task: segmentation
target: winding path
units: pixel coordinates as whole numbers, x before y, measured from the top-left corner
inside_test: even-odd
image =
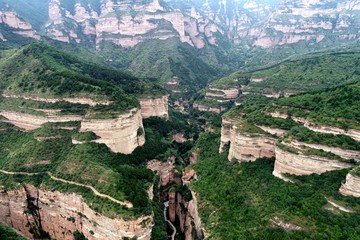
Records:
[[[176,230],[175,226],[172,224],[170,220],[168,220],[166,210],[168,209],[169,205],[169,201],[165,202],[164,203],[164,218],[165,220],[170,226],[173,230],[173,232],[171,236],[171,239],[174,240],[175,240]]]
[[[133,208],[133,204],[131,202],[127,201],[120,201],[110,196],[99,192],[93,187],[92,186],[79,183],[63,179],[53,176],[51,172],[37,172],[33,173],[25,172],[13,172],[2,170],[0,168],[0,173],[11,175],[21,175],[34,176],[44,174],[46,174],[53,180],[61,182],[78,186],[87,188],[91,190],[95,195],[100,197],[102,198],[106,198],[113,202],[123,206],[125,206],[128,208]]]

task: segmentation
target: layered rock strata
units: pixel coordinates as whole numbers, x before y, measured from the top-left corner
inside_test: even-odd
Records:
[[[342,184],[339,190],[339,192],[343,195],[347,196],[360,197],[360,177],[355,175],[350,172],[350,173],[347,174],[346,178],[346,182]]]
[[[224,100],[223,99],[227,100],[236,99],[239,95],[240,92],[238,88],[221,89],[215,88],[209,88],[209,90],[205,93],[206,98],[213,99],[217,99],[220,101]]]
[[[4,24],[10,28],[12,28],[14,33],[23,37],[27,38],[31,38],[36,40],[40,40],[41,38],[39,34],[33,29],[32,25],[22,19],[18,16],[16,12],[12,11],[0,11],[0,24]],[[3,41],[7,41],[7,39],[5,39],[2,35],[1,40]]]
[[[4,122],[8,122],[20,128],[27,130],[33,130],[41,127],[42,124],[50,122],[65,122],[76,121],[80,121],[84,118],[82,116],[72,115],[68,115],[60,116],[62,115],[54,116],[46,116],[36,115],[24,113],[7,111],[2,111],[1,110],[0,115],[4,116],[7,120],[1,120]]]
[[[204,112],[211,112],[219,114],[220,113],[226,110],[228,108],[224,107],[220,106],[221,107],[215,107],[204,104],[196,103],[194,103],[193,106],[193,108],[199,111]]]
[[[120,115],[116,118],[112,119],[84,119],[81,123],[81,127],[80,131],[91,131],[101,138],[94,141],[97,142],[106,144],[112,151],[116,152],[120,152],[126,154],[131,154],[136,147],[141,146],[145,143],[144,131],[141,114],[141,111],[137,109],[133,109],[128,113]]]
[[[323,157],[312,155],[309,156],[298,153],[298,154],[285,151],[280,148],[276,146],[275,149],[276,159],[273,174],[274,175],[281,178],[282,174],[305,175],[309,175],[313,173],[320,174],[325,172],[349,168],[353,167],[353,164],[337,160],[330,159]]]
[[[121,218],[110,219],[95,212],[86,204],[81,196],[73,193],[63,193],[56,191],[50,191],[38,189],[31,185],[25,185],[24,187],[10,191],[0,191],[0,215],[1,213],[0,223],[11,227],[24,236],[28,238],[34,238],[29,229],[37,230],[41,229],[49,234],[52,239],[74,240],[73,233],[77,230],[83,233],[86,238],[90,240],[95,239],[121,239],[125,238],[150,239],[153,220],[151,216],[147,216],[132,220],[125,220]]]
[[[163,118],[167,120],[169,118],[168,109],[168,96],[163,96],[159,98],[141,98],[139,99],[141,107],[141,113],[143,118],[155,117],[159,117]]]
[[[241,133],[235,133],[237,132],[231,134],[230,147],[228,158],[230,161],[234,159],[240,161],[254,161],[259,158],[264,158],[262,157],[270,158],[275,157],[275,145],[276,139],[259,134],[260,135],[253,135]]]

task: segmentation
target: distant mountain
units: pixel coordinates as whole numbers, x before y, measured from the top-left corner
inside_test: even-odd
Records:
[[[291,1],[287,0],[268,1],[252,0],[189,0],[185,1],[175,0],[134,0],[130,1],[108,0],[50,0],[40,1],[20,0],[15,2],[10,0],[0,0],[0,40],[8,44],[22,44],[37,40],[55,41],[100,52],[105,63],[117,68],[131,70],[136,76],[160,79],[164,85],[175,76],[179,78],[182,92],[193,91],[205,86],[208,82],[238,69],[246,65],[262,65],[268,62],[271,55],[271,61],[283,59],[293,54],[357,43],[359,39],[360,0],[318,0],[314,1],[300,0]]]
[[[166,39],[175,37],[186,43],[197,48],[203,48],[206,44],[219,45],[223,38],[237,45],[257,46],[267,48],[281,45],[298,43],[302,41],[314,43],[331,42],[345,40],[355,40],[359,38],[358,30],[360,14],[360,1],[354,0],[319,0],[310,2],[303,0],[289,1],[285,0],[281,1],[228,1],[204,0],[198,1],[160,0],[144,1],[140,0],[132,1],[123,1],[103,0],[99,1],[83,0],[79,1],[63,0],[32,1],[24,0],[15,2],[8,0],[0,0],[2,25],[12,28],[15,33],[24,36],[18,29],[31,29],[44,36],[61,41],[88,44],[100,47],[101,43],[109,41],[124,47],[132,47],[141,42],[151,39]],[[37,34],[28,34],[27,37],[38,38]],[[2,29],[2,34],[4,35],[7,29]],[[24,21],[21,25],[14,23]]]

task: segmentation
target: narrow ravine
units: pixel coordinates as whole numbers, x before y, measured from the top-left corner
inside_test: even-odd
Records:
[[[176,230],[176,228],[168,218],[167,215],[167,210],[169,206],[169,201],[165,202],[164,203],[164,218],[167,223],[173,230],[173,232],[171,236],[171,240],[175,240]]]

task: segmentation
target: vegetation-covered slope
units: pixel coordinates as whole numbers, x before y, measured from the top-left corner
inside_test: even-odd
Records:
[[[245,92],[261,94],[290,94],[320,90],[330,88],[336,86],[354,82],[360,79],[360,70],[359,66],[360,56],[359,52],[346,52],[340,53],[322,54],[318,56],[305,57],[299,60],[290,60],[265,69],[248,72],[239,71],[225,78],[223,78],[212,83],[212,86],[216,87],[227,88],[242,85],[247,85],[242,90]]]
[[[302,177],[296,177],[295,184],[282,181],[272,175],[273,167],[273,160],[260,159],[251,163],[236,163],[227,161],[227,152],[220,155],[217,152],[219,141],[219,133],[206,133],[201,136],[197,146],[200,157],[195,167],[200,180],[193,183],[193,189],[199,194],[200,214],[210,239],[357,239],[360,233],[359,217],[360,203],[358,199],[341,196],[338,192],[341,182],[345,178],[347,170],[330,172],[325,174]],[[327,202],[326,198],[356,211],[355,213],[345,213],[333,207]]]

